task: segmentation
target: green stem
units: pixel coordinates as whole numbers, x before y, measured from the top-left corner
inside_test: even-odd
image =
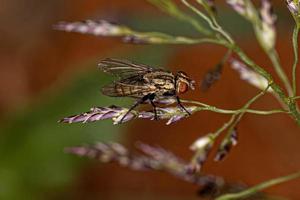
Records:
[[[233,114],[228,122],[224,123],[222,127],[217,130],[217,131],[213,133],[214,135],[214,139],[215,139],[224,131],[229,127],[230,127],[235,120],[237,115],[235,114]]]
[[[243,199],[249,197],[257,193],[258,192],[270,187],[286,182],[299,178],[300,178],[300,172],[296,172],[296,173],[281,177],[273,179],[267,181],[250,188],[238,193],[226,194],[215,199],[218,200],[226,200]]]
[[[211,18],[213,23],[216,27],[216,31],[217,31],[222,35],[223,35],[224,38],[227,39],[230,44],[234,45],[235,43],[235,42],[232,38],[230,34],[224,30],[220,24],[218,22],[215,16],[216,15],[211,15]]]
[[[286,89],[287,89],[289,96],[292,96],[293,92],[293,91],[288,78],[282,67],[280,63],[278,54],[274,48],[266,52],[272,63],[274,67],[277,74],[284,84]]]
[[[247,102],[242,108],[240,113],[236,119],[231,125],[228,130],[228,132],[225,138],[225,140],[231,136],[232,132],[236,127],[238,123],[239,123],[242,118],[246,113],[247,110],[251,105],[252,104],[262,96],[265,95],[269,88],[269,86],[264,90],[262,91]],[[235,115],[237,115],[236,113]]]
[[[223,114],[239,114],[244,112],[253,114],[262,115],[269,115],[279,113],[288,113],[287,111],[283,110],[267,110],[269,111],[259,110],[247,109],[243,108],[235,110],[231,110],[218,108],[214,106],[209,105],[201,102],[189,100],[181,100],[181,102],[186,103],[194,104],[200,106],[195,109],[195,113],[197,111],[202,111],[207,110],[205,111],[210,111]]]
[[[190,24],[198,31],[204,35],[209,36],[213,35],[211,34],[213,33],[201,25],[197,20],[181,11],[174,2],[171,1],[173,0],[148,0],[148,2],[154,5],[164,12],[168,13],[169,15],[174,17],[182,21],[186,22]]]
[[[174,36],[163,33],[157,32],[140,32],[129,29],[128,28],[126,34],[135,36],[142,40],[145,39],[145,41],[151,44],[194,44],[209,43],[220,44],[220,42],[218,40],[210,38],[199,38],[199,39],[180,36]]]
[[[182,3],[198,15],[207,22],[212,29],[216,28],[214,26],[214,25],[209,18],[210,17],[208,17],[203,13],[195,7],[190,4],[189,2],[185,0],[181,0]]]
[[[207,16],[195,7],[192,5],[186,0],[181,0],[182,3],[198,15],[207,22],[210,27],[215,31],[221,34],[229,43],[233,44],[234,42],[233,40],[227,32],[222,29],[222,28],[217,22],[214,16],[212,14],[212,20]]]
[[[293,42],[294,58],[294,62],[292,70],[293,70],[292,73],[293,92],[293,96],[296,96],[297,88],[296,83],[297,85],[296,80],[296,72],[298,61],[298,41],[299,29],[300,27],[297,25],[295,25],[293,33]]]
[[[300,99],[300,96],[296,96],[292,98],[295,100]]]

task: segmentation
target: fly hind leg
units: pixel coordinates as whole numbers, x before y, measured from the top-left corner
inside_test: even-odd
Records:
[[[150,95],[146,95],[140,99],[126,112],[122,118],[119,123],[122,123],[126,116],[134,109],[139,105],[143,103],[149,99],[151,102],[150,97],[151,93]]]

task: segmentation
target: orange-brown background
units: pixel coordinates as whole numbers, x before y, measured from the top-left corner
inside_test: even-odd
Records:
[[[96,57],[102,58],[114,51],[130,53],[141,50],[139,46],[122,44],[118,39],[92,37],[53,31],[50,27],[58,21],[72,21],[97,18],[103,18],[126,22],[126,17],[135,12],[142,15],[146,13],[155,17],[167,17],[144,1],[136,0],[123,1],[119,0],[61,1],[56,0],[48,1],[25,0],[19,1],[5,1],[1,2],[0,14],[1,18],[0,39],[0,117],[4,120],[9,120],[13,115],[29,105],[41,103],[39,96],[47,92],[50,88],[58,91],[65,87],[75,71],[85,71],[80,63]],[[232,181],[240,181],[249,184],[255,184],[264,180],[300,170],[300,130],[292,120],[285,115],[264,116],[246,115],[238,128],[240,136],[239,144],[225,161],[220,163],[208,162],[204,169],[207,172],[222,176]],[[103,167],[96,163],[92,163],[80,171],[77,177],[70,186],[59,191],[51,191],[49,195],[55,199],[57,193],[61,193],[57,198],[61,198],[84,199],[99,197],[107,199],[122,199],[122,194],[127,194],[130,199],[136,196],[147,199],[149,193],[154,197],[161,197],[167,199],[175,196],[193,198],[197,188],[161,173],[149,173],[133,172],[111,165]],[[198,137],[215,130],[229,117],[206,112],[196,114],[190,118],[170,126],[165,126],[162,122],[138,121],[130,124],[124,136],[126,145],[130,146],[137,140],[152,144],[158,144],[185,158],[191,156],[188,146]],[[239,80],[238,75],[226,66],[221,80],[207,93],[202,93],[198,90],[192,92],[186,96],[223,108],[238,108],[250,98],[257,93],[256,89]],[[177,46],[168,59],[167,66],[175,70],[183,70],[192,75],[198,84],[206,71],[217,63],[224,53],[224,49],[210,45],[201,46]],[[289,76],[293,57],[291,46],[291,39],[292,21],[283,1],[275,1],[276,8],[282,16],[278,23],[279,28],[278,47],[281,59]],[[236,36],[244,49],[258,62],[273,72],[269,62],[262,51],[255,43],[251,32],[243,35],[239,34],[239,27],[229,27],[231,31],[237,29]],[[267,191],[273,194],[285,196],[291,199],[300,199],[299,181],[294,181],[283,185],[274,187]],[[256,108],[274,108],[278,105],[272,97],[268,95],[255,104]]]

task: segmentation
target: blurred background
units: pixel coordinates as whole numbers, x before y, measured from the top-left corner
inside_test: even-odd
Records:
[[[198,36],[192,26],[177,21],[161,12],[145,1],[135,0],[91,0],[87,1],[55,0],[48,1],[28,0],[1,0],[0,12],[0,97],[0,199],[146,199],[198,199],[196,193],[197,187],[160,172],[136,172],[111,164],[103,165],[97,162],[63,153],[65,147],[103,141],[117,141],[131,148],[136,141],[159,145],[188,160],[192,154],[187,147],[200,136],[216,130],[230,117],[207,112],[198,113],[171,126],[167,126],[162,122],[136,120],[116,127],[109,121],[86,124],[58,124],[57,121],[63,117],[83,112],[94,106],[117,105],[130,105],[131,99],[117,99],[105,97],[100,94],[100,87],[109,82],[111,78],[96,69],[97,63],[105,57],[124,58],[143,63],[185,71],[197,81],[198,89],[182,97],[194,99],[223,108],[233,109],[241,107],[245,102],[258,92],[257,89],[238,79],[239,75],[226,65],[221,80],[206,93],[200,91],[199,84],[207,71],[215,66],[226,52],[224,48],[211,45],[179,46],[157,45],[133,45],[121,43],[119,39],[111,38],[99,38],[87,35],[54,31],[51,26],[59,21],[78,21],[88,19],[105,19],[127,25],[137,30],[146,31],[160,31],[177,35]],[[217,164],[210,159],[202,170],[223,177],[230,181],[237,181],[252,185],[264,180],[294,172],[300,169],[300,130],[289,116],[277,114],[270,116],[246,115],[238,127],[240,142],[225,161]],[[249,55],[256,61],[274,72],[268,60],[255,41],[250,25],[222,3],[217,2],[220,18],[226,29],[230,31]],[[279,0],[274,2],[277,15],[278,39],[277,45],[282,62],[290,78],[293,59],[291,40],[293,23],[284,2]],[[267,192],[292,199],[300,199],[299,181],[294,181],[271,188]],[[271,95],[267,95],[254,104],[255,108],[277,109],[278,104]]]

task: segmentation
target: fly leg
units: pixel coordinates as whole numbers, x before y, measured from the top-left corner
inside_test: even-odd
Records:
[[[145,101],[149,99],[150,95],[146,95],[140,99],[126,112],[122,118],[119,123],[122,123],[126,116],[134,109],[140,104],[144,103]]]
[[[191,114],[182,104],[179,97],[177,95],[176,97],[177,103],[181,109],[187,113],[188,115],[192,115]]]
[[[152,106],[153,106],[154,118],[156,120],[158,120],[157,109],[156,110],[157,107],[153,101],[155,97],[155,94],[154,93],[149,95],[149,100]]]

